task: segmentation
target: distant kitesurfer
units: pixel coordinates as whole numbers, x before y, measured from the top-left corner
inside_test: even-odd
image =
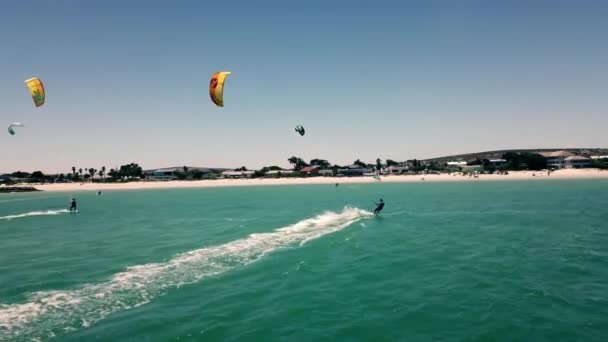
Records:
[[[373,202],[377,206],[374,211],[374,215],[376,215],[384,208],[385,202],[384,204],[383,199],[380,199],[380,203]]]
[[[70,210],[70,212],[77,211],[77,205],[76,201],[74,197],[72,197],[70,204],[69,212]]]

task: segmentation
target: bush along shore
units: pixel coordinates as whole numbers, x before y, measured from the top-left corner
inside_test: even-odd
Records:
[[[0,193],[4,193],[23,192],[31,192],[42,191],[30,186],[15,186],[13,187],[0,187]]]

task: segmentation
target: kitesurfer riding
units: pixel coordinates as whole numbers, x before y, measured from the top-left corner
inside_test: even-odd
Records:
[[[69,212],[70,210],[70,212],[77,211],[77,205],[76,201],[74,197],[72,197],[70,204]]]
[[[374,215],[377,215],[383,209],[385,204],[383,200],[384,199],[380,199],[380,203],[373,202],[377,206],[374,211]]]

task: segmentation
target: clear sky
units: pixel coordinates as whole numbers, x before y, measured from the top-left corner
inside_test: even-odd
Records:
[[[608,147],[608,1],[451,1],[314,0],[300,1],[26,1],[0,1],[0,119],[3,126],[18,120],[26,125],[13,136],[0,133],[0,171],[33,170],[69,172],[71,167],[112,167],[134,161],[146,168],[180,165],[256,168],[265,165],[288,166],[287,157],[322,158],[342,165],[357,160],[428,158],[451,154],[513,148]],[[208,97],[209,76],[218,70],[231,70],[225,86],[225,108],[217,108]],[[33,76],[43,78],[48,98],[44,107],[35,108],[23,81]],[[299,123],[307,128],[303,138],[293,130]]]

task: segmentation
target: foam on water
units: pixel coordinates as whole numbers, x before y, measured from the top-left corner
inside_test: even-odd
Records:
[[[77,289],[60,291],[45,291],[34,293],[27,303],[0,306],[0,340],[29,339],[45,339],[60,333],[87,327],[113,313],[143,305],[163,294],[169,289],[196,282],[202,279],[228,271],[239,266],[247,265],[278,249],[305,244],[309,241],[340,230],[364,218],[373,217],[372,213],[360,209],[347,207],[340,213],[328,212],[267,233],[252,234],[247,237],[224,244],[195,250],[180,254],[163,263],[151,263],[129,267],[124,271],[116,274],[109,280],[103,283],[87,285]]]
[[[28,217],[35,216],[56,215],[62,214],[69,213],[69,210],[65,209],[54,209],[56,210],[36,211],[35,211],[19,214],[4,216],[0,216],[0,220],[9,220]]]

